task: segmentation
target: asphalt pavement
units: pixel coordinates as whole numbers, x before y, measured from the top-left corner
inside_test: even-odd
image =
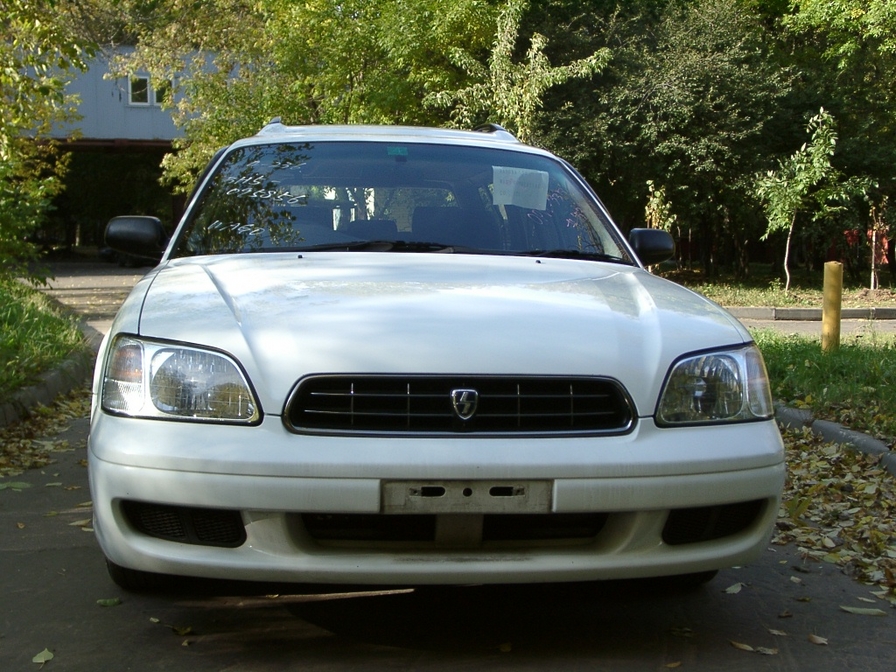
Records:
[[[321,592],[303,587],[265,587],[260,595],[242,585],[195,585],[195,589],[178,595],[131,595],[111,583],[90,527],[91,505],[85,464],[87,419],[79,418],[60,434],[43,440],[64,441],[50,465],[1,482],[20,484],[0,492],[0,671],[58,669],[75,672],[190,670],[204,671],[463,670],[609,670],[625,672],[672,669],[737,672],[847,670],[888,672],[896,668],[895,611],[865,586],[841,573],[836,566],[806,560],[795,546],[772,546],[751,566],[723,570],[715,580],[694,592],[677,592],[655,582],[618,582],[520,586],[478,586],[397,592]],[[878,616],[847,613],[842,607],[881,610]],[[31,661],[47,650],[54,657],[43,667]]]

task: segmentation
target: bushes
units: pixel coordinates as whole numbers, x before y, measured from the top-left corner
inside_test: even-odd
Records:
[[[14,280],[0,278],[0,401],[5,401],[18,389],[33,382],[38,375],[54,366],[78,349],[86,346],[74,318],[63,315],[46,296],[34,289]]]

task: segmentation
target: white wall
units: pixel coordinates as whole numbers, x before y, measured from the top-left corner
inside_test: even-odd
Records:
[[[61,138],[70,136],[73,128],[80,129],[81,140],[92,140],[169,141],[181,134],[172,121],[170,110],[164,110],[156,104],[135,105],[130,102],[128,78],[108,79],[103,78],[109,70],[107,57],[101,54],[91,61],[88,70],[77,75],[67,88],[67,95],[77,95],[81,98],[78,108],[83,118],[71,125],[54,129],[52,136]],[[150,101],[154,97],[150,90]]]

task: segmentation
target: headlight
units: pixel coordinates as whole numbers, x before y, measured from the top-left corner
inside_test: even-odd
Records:
[[[111,345],[105,365],[102,394],[102,408],[109,412],[138,417],[196,420],[252,424],[260,420],[259,406],[249,387],[246,377],[233,359],[221,353],[183,345],[150,341],[119,335]]]
[[[667,425],[737,422],[771,418],[773,414],[773,408],[767,373],[761,353],[755,345],[737,349],[704,353],[686,357],[676,362],[672,367],[662,391],[656,414],[656,424]]]

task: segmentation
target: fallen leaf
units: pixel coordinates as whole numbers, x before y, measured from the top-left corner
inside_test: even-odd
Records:
[[[54,654],[45,648],[44,650],[33,657],[32,660],[33,663],[44,664],[54,658]]]
[[[59,482],[55,482],[51,483],[47,483],[43,486],[45,487],[61,487],[63,483]]]
[[[778,655],[779,651],[777,648],[758,647],[754,650],[758,653],[762,655]]]
[[[681,667],[682,663],[681,661],[674,661],[676,662],[671,662],[665,665],[665,668],[670,669],[675,669]]]
[[[778,618],[784,619],[785,618],[791,618],[793,617],[793,613],[788,610],[785,610],[780,613],[779,612]]]
[[[19,522],[16,525],[18,529],[23,529],[26,527],[25,523]]]
[[[116,597],[114,598],[98,599],[97,602],[98,606],[107,607],[117,606],[121,604],[120,598]]]
[[[685,627],[681,628],[671,628],[669,632],[674,636],[686,638],[692,638],[695,636],[695,632],[690,628]]]
[[[768,629],[769,633],[775,636],[789,636],[787,632],[779,630],[773,629]]]
[[[737,642],[730,640],[731,645],[740,650],[751,652],[755,651],[753,647],[747,644]]]
[[[9,482],[5,483],[0,483],[0,490],[6,489],[10,489],[17,492],[27,488],[31,487],[31,484],[26,482]]]
[[[886,616],[887,614],[882,610],[875,608],[860,608],[840,605],[840,609],[844,611],[852,614],[872,616]]]
[[[797,430],[783,433],[789,473],[773,543],[777,545],[796,544],[808,565],[820,562],[836,565],[857,580],[889,589],[896,584],[896,545],[891,540],[896,538],[896,516],[892,515],[896,492],[896,481],[881,467],[879,455],[867,455],[838,444],[827,443],[809,431]]]
[[[75,521],[68,524],[70,526],[84,527],[90,525],[93,520],[89,518]]]
[[[736,594],[740,592],[745,585],[746,584],[738,582],[730,586],[724,591],[728,594]]]
[[[821,637],[813,634],[809,634],[808,641],[814,644],[825,646],[829,644],[827,638]]]

